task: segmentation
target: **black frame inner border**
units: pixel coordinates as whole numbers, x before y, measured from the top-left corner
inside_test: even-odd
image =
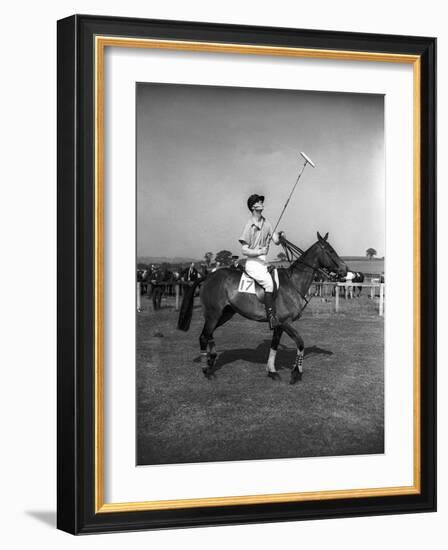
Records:
[[[58,345],[57,412],[58,416],[57,527],[72,534],[255,523],[436,511],[436,42],[436,38],[263,27],[78,15],[58,21],[58,87],[57,91],[58,137],[57,169],[58,185]],[[421,59],[421,426],[421,494],[415,495],[357,498],[307,502],[225,506],[154,511],[94,513],[94,203],[94,39],[96,35],[260,45],[418,55]]]

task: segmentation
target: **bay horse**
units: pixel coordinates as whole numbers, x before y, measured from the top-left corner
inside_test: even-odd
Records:
[[[365,278],[364,273],[360,272],[355,272],[355,276],[352,282],[354,285],[354,296],[359,298],[361,294],[362,290],[362,286],[356,286],[356,283],[364,283]],[[356,295],[356,291],[357,289],[357,293]]]
[[[278,268],[279,287],[275,295],[276,310],[280,325],[274,329],[267,366],[267,374],[273,380],[279,380],[280,376],[275,367],[275,358],[280,340],[284,331],[295,342],[297,350],[289,384],[294,384],[302,378],[304,349],[304,341],[292,323],[299,318],[307,304],[306,295],[314,277],[316,271],[323,268],[342,275],[347,274],[347,267],[327,241],[328,233],[323,237],[317,232],[318,240],[314,244],[287,268]],[[200,294],[205,322],[199,340],[204,375],[208,378],[213,377],[217,355],[213,334],[216,328],[228,322],[236,312],[249,319],[259,322],[268,322],[262,297],[264,290],[257,284],[257,295],[239,292],[241,272],[231,268],[223,268],[211,273],[201,287]],[[201,281],[197,281],[187,289],[184,295],[178,319],[178,329],[188,331],[192,319],[195,288]]]

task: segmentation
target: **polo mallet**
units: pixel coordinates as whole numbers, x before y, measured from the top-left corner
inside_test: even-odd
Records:
[[[315,163],[303,152],[299,152],[305,161],[301,170],[291,191],[281,213],[276,224],[272,233],[267,243],[267,248],[269,249],[270,242],[278,226],[287,207],[293,194],[302,174],[304,171],[308,163],[315,169]]]

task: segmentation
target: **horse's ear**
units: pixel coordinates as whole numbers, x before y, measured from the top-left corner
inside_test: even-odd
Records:
[[[319,232],[317,232],[317,234],[318,240],[322,240],[322,238]]]
[[[327,241],[329,233],[327,232],[324,238],[325,241]]]

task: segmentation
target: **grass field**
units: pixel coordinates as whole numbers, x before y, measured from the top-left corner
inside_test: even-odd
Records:
[[[266,376],[265,365],[269,351],[270,333],[266,324],[258,324],[236,316],[227,324],[217,330],[215,336],[219,354],[216,378],[209,380],[203,376],[199,362],[198,338],[202,325],[202,311],[195,306],[192,325],[188,333],[176,331],[177,316],[171,298],[164,302],[162,310],[153,313],[149,300],[143,299],[144,310],[137,315],[137,464],[152,464],[383,453],[384,449],[384,424],[383,319],[378,316],[376,303],[365,296],[354,300],[342,300],[340,314],[332,313],[333,302],[314,298],[296,325],[304,337],[306,349],[303,380],[293,387],[289,385],[289,372],[295,356],[295,350],[291,341],[284,335],[277,357],[277,367],[282,377],[281,382],[274,382]]]

